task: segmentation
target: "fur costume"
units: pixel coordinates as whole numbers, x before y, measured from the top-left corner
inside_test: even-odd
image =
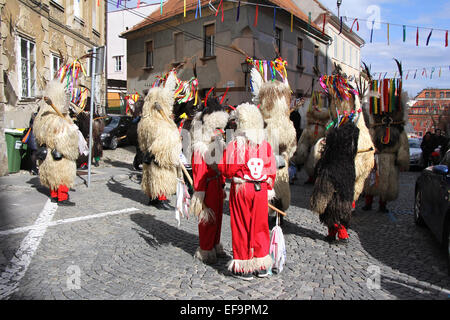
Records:
[[[68,199],[68,191],[73,185],[76,175],[76,161],[79,154],[78,141],[79,137],[78,132],[78,128],[73,122],[69,115],[68,100],[66,95],[65,86],[57,80],[53,80],[48,85],[44,96],[50,98],[53,104],[62,114],[64,118],[60,117],[50,105],[41,100],[40,110],[35,119],[33,125],[33,131],[41,151],[48,151],[44,160],[40,160],[39,171],[39,175],[41,184],[49,188],[51,192],[51,198],[57,198],[58,202],[63,201]],[[63,156],[58,160],[55,159],[51,153],[56,151]]]
[[[92,130],[93,139],[92,150],[92,160],[97,164],[96,158],[98,159],[103,156],[103,146],[100,137],[105,127],[103,119],[94,119],[99,116],[94,115]],[[90,115],[88,112],[80,111],[76,116],[75,124],[78,126],[80,131],[88,144],[89,144],[89,137]],[[83,164],[88,162],[88,156],[81,154],[77,160],[77,166],[79,167]]]
[[[176,193],[177,179],[177,168],[180,164],[180,158],[182,147],[180,136],[177,127],[171,118],[174,101],[174,92],[177,80],[174,72],[170,72],[165,83],[165,87],[155,87],[149,90],[148,94],[145,99],[142,112],[142,117],[138,125],[138,138],[139,146],[144,155],[143,174],[141,186],[143,191],[153,200],[160,197],[172,195]]]
[[[229,198],[233,249],[233,258],[228,267],[233,274],[238,275],[242,273],[248,275],[254,272],[260,274],[271,268],[273,261],[269,254],[270,240],[268,221],[268,207],[269,195],[273,189],[276,173],[275,159],[270,144],[265,140],[264,123],[261,113],[255,105],[245,103],[238,106],[234,112],[237,130],[233,139],[228,145],[218,166],[219,171],[227,178],[232,179]]]
[[[275,185],[275,196],[274,203],[279,209],[284,211],[289,208],[291,195],[290,196],[289,174],[288,169],[289,165],[289,161],[293,156],[297,148],[296,131],[290,117],[290,105],[291,91],[288,84],[277,80],[265,82],[263,78],[256,68],[252,68],[251,73],[251,78],[253,90],[253,102],[260,105],[260,110],[264,120],[267,133],[267,140],[276,154],[282,156],[285,162],[285,166],[277,170]]]
[[[216,263],[218,255],[224,255],[223,249],[220,242],[223,209],[223,205],[225,198],[225,177],[217,170],[217,165],[221,159],[225,145],[223,134],[228,121],[229,116],[225,109],[216,98],[210,97],[207,101],[206,106],[202,105],[201,111],[196,114],[192,122],[191,135],[193,139],[193,143],[192,147],[193,151],[191,165],[193,173],[194,189],[195,191],[191,199],[190,212],[196,215],[199,220],[198,228],[199,232],[199,247],[196,252],[195,256],[206,263]]]
[[[307,123],[305,128],[303,131],[297,146],[295,161],[296,165],[299,166],[304,165],[304,168],[311,181],[314,174],[314,168],[319,158],[317,158],[318,154],[315,146],[318,140],[325,136],[325,132],[326,126],[330,119],[330,114],[328,108],[319,106],[317,99],[311,98],[311,104],[306,114]]]
[[[339,74],[330,78],[332,82],[336,80],[342,84],[340,95],[346,92],[346,97],[338,98],[332,87],[328,87],[328,94],[331,99],[330,110],[333,121],[325,136],[325,144],[321,158],[316,165],[316,179],[310,201],[311,209],[320,215],[320,221],[328,227],[328,233],[327,240],[334,240],[337,233],[339,240],[348,240],[347,230],[355,204],[363,189],[364,183],[373,167],[373,160],[374,148],[359,105],[359,100],[354,89]]]
[[[372,201],[374,196],[379,196],[380,211],[387,211],[386,203],[397,199],[399,191],[399,186],[398,182],[400,170],[405,171],[409,170],[409,144],[407,135],[404,129],[405,121],[405,112],[407,112],[407,94],[402,91],[401,98],[401,108],[398,109],[391,113],[371,114],[368,115],[370,126],[370,134],[377,151],[375,158],[376,168],[372,175],[372,179],[368,179],[365,184],[366,206],[363,208],[367,210],[371,209]],[[386,135],[389,134],[388,141]]]

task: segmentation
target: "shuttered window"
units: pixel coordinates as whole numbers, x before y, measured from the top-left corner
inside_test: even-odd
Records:
[[[204,43],[204,56],[207,57],[211,57],[215,55],[214,45],[215,31],[215,26],[216,25],[212,24],[204,27],[204,36],[205,34]]]

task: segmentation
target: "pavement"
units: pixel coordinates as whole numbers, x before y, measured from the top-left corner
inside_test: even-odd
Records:
[[[199,242],[196,217],[182,218],[179,228],[173,211],[160,211],[148,205],[148,198],[140,189],[140,172],[132,170],[132,149],[120,149],[106,152],[100,167],[93,167],[90,188],[86,184],[86,170],[79,171],[74,188],[70,192],[70,199],[76,203],[76,207],[59,207],[48,200],[48,190],[40,185],[38,177],[22,172],[0,178],[0,202],[3,208],[0,214],[0,299],[46,299],[180,300],[395,300],[399,299],[448,300],[450,292],[450,278],[447,273],[446,255],[428,229],[417,227],[413,220],[414,183],[419,172],[405,172],[400,174],[400,194],[398,199],[387,206],[392,210],[387,214],[374,211],[362,211],[363,201],[359,201],[349,229],[350,241],[347,245],[330,244],[322,240],[327,231],[315,214],[308,209],[312,185],[303,185],[307,175],[300,171],[299,178],[291,187],[292,201],[282,228],[285,239],[287,259],[282,272],[263,279],[256,278],[249,282],[233,278],[227,269],[227,264],[232,257],[230,219],[227,201],[225,204],[221,240],[227,256],[213,265],[205,265],[193,257]],[[175,198],[170,197],[171,205],[175,206]]]

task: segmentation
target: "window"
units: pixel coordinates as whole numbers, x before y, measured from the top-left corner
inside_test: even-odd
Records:
[[[440,92],[440,98],[444,98],[444,92]]]
[[[431,93],[431,98],[436,98],[436,93],[434,92]]]
[[[342,57],[341,61],[345,63],[346,61],[346,44],[344,40],[343,42]]]
[[[352,48],[353,50],[352,46],[350,46],[349,51],[349,65],[352,66],[353,66],[352,51],[353,51]]]
[[[450,98],[450,91],[449,91],[447,92],[446,93],[446,98]]]
[[[334,35],[334,40],[333,38],[334,46],[334,56],[337,60],[338,56],[338,40],[336,35]]]
[[[302,49],[303,51],[303,39],[299,38],[298,37],[298,42],[297,49],[298,55],[297,64],[298,66],[302,66],[303,64],[303,54]]]
[[[430,93],[428,92],[426,92],[425,95],[426,98],[429,98],[430,97]]]
[[[175,61],[178,62],[182,61],[184,56],[184,34],[182,33],[177,33],[174,35],[175,51]]]
[[[215,30],[215,26],[216,25],[212,24],[210,25],[204,26],[204,57],[212,57],[215,55],[214,44]]]
[[[92,29],[99,31],[100,29],[100,16],[99,18],[100,11],[100,7],[97,8],[97,4],[95,3],[96,4],[92,4]]]
[[[281,46],[282,38],[282,30],[279,28],[275,28],[275,35],[274,35],[276,47],[277,47],[280,54],[281,56],[281,50],[282,50]]]
[[[123,71],[122,70],[122,62],[123,56],[115,56],[113,57],[115,64],[114,71],[117,72]]]
[[[61,66],[61,60],[59,56],[54,54],[51,54],[51,79],[53,79],[57,77],[57,73],[59,70]]]
[[[35,91],[36,80],[35,59],[35,43],[24,38],[19,37],[20,54],[20,58],[21,63],[19,65],[20,70],[19,74],[19,78],[21,90],[21,98],[29,98],[34,97]]]
[[[318,71],[319,69],[319,48],[320,47],[316,46],[314,48],[314,65],[317,69]]]
[[[74,16],[79,18],[82,19],[83,7],[83,1],[81,0],[73,0],[73,10]]]
[[[146,60],[145,67],[153,67],[153,41],[150,41],[146,42]]]

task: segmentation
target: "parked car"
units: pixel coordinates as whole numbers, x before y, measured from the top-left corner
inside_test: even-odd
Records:
[[[420,139],[414,138],[410,138],[409,141],[409,145],[410,163],[410,167],[411,169],[415,168],[419,168],[422,169],[423,167],[422,150],[420,146],[421,142]]]
[[[101,139],[103,147],[108,148],[113,150],[117,148],[121,144],[123,144],[127,142],[126,136],[128,128],[132,120],[132,116],[122,115],[109,115],[105,120],[105,127],[101,135]]]
[[[415,223],[420,226],[427,226],[439,242],[445,248],[447,255],[448,271],[450,275],[450,186],[450,175],[449,171],[450,161],[450,154],[448,152],[439,165],[431,166],[424,169],[416,181],[415,190],[414,217]]]

